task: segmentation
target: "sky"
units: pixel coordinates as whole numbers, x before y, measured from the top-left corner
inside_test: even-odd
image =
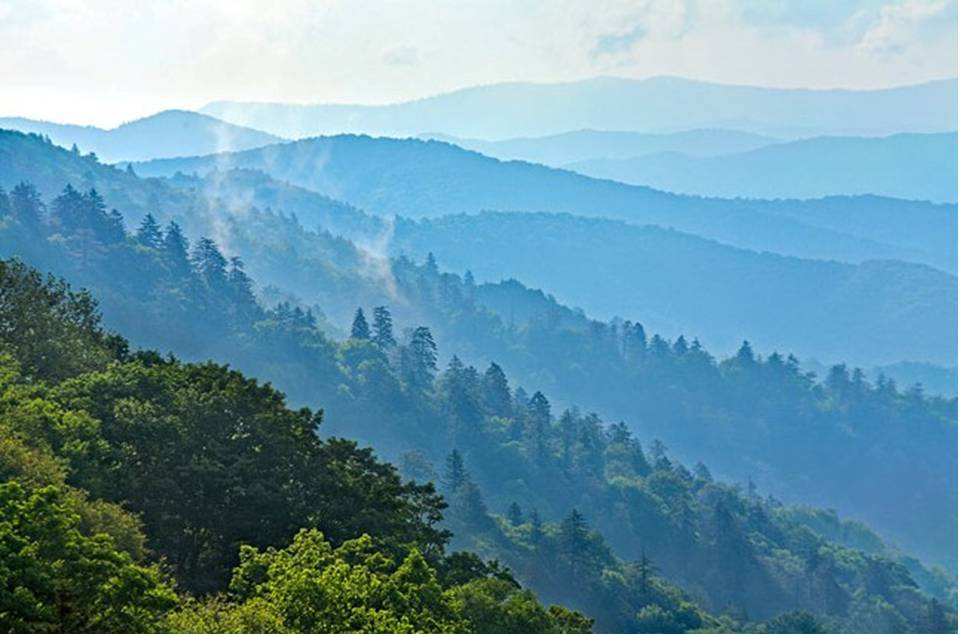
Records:
[[[270,3],[259,0],[0,0],[0,114],[109,127],[168,108],[194,109],[214,100],[356,103],[388,103],[419,98],[464,87],[506,81],[569,81],[601,75],[636,77],[671,75],[728,83],[815,88],[877,88],[957,76],[957,0],[276,0]]]

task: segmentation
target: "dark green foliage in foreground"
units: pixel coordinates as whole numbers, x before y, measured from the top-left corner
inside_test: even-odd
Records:
[[[75,304],[75,296],[60,281],[46,280],[16,261],[0,262],[0,282],[5,304],[28,308],[46,329],[21,328],[19,311],[0,312],[0,629],[12,632],[347,632],[495,632],[503,620],[514,622],[519,631],[557,634],[589,632],[590,621],[563,608],[544,608],[497,567],[465,554],[445,555],[448,533],[437,526],[445,504],[429,484],[402,483],[394,468],[347,440],[320,440],[315,431],[320,418],[307,409],[289,410],[281,394],[219,364],[185,364],[147,351],[128,356],[124,342],[103,332],[94,303]],[[61,376],[53,378],[35,354],[37,336],[44,336],[63,364]],[[78,346],[92,353],[83,364],[70,363],[70,348]],[[504,582],[500,603],[486,604],[488,592]]]

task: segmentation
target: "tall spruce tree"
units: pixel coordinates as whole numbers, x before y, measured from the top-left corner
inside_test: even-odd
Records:
[[[160,249],[163,245],[163,234],[159,224],[151,213],[147,213],[139,226],[136,235],[136,241],[141,245],[149,248]]]
[[[374,308],[374,317],[372,334],[372,338],[377,347],[384,351],[386,351],[396,346],[396,341],[394,337],[393,330],[392,316],[386,306],[378,306]]]
[[[355,313],[351,328],[351,338],[357,340],[369,340],[371,335],[369,326],[362,308],[358,307]]]

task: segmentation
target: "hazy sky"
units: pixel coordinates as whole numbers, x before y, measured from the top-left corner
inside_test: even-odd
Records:
[[[169,107],[194,108],[216,99],[375,103],[412,99],[466,86],[509,80],[561,81],[604,75],[639,77],[668,74],[726,82],[796,87],[882,87],[957,75],[957,0],[527,0],[273,0],[162,0],[0,0],[0,114],[110,126]]]

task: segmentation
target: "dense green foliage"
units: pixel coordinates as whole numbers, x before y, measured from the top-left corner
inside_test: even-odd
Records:
[[[0,579],[0,627],[9,632],[199,632],[260,631],[319,632],[492,632],[502,612],[519,620],[521,631],[556,634],[591,631],[589,620],[561,608],[543,609],[530,594],[513,587],[486,613],[469,605],[484,580],[511,579],[498,568],[466,554],[444,554],[448,533],[437,526],[445,504],[430,484],[403,483],[394,468],[348,440],[321,440],[315,432],[320,417],[306,409],[288,410],[281,394],[221,365],[190,365],[146,351],[130,355],[117,337],[105,335],[92,300],[82,301],[60,281],[46,280],[17,261],[0,262],[0,351]],[[197,596],[223,592],[229,591],[223,599],[186,600],[181,610],[173,586]],[[56,355],[35,355],[40,336]],[[90,352],[82,362],[68,363],[75,348]]]

